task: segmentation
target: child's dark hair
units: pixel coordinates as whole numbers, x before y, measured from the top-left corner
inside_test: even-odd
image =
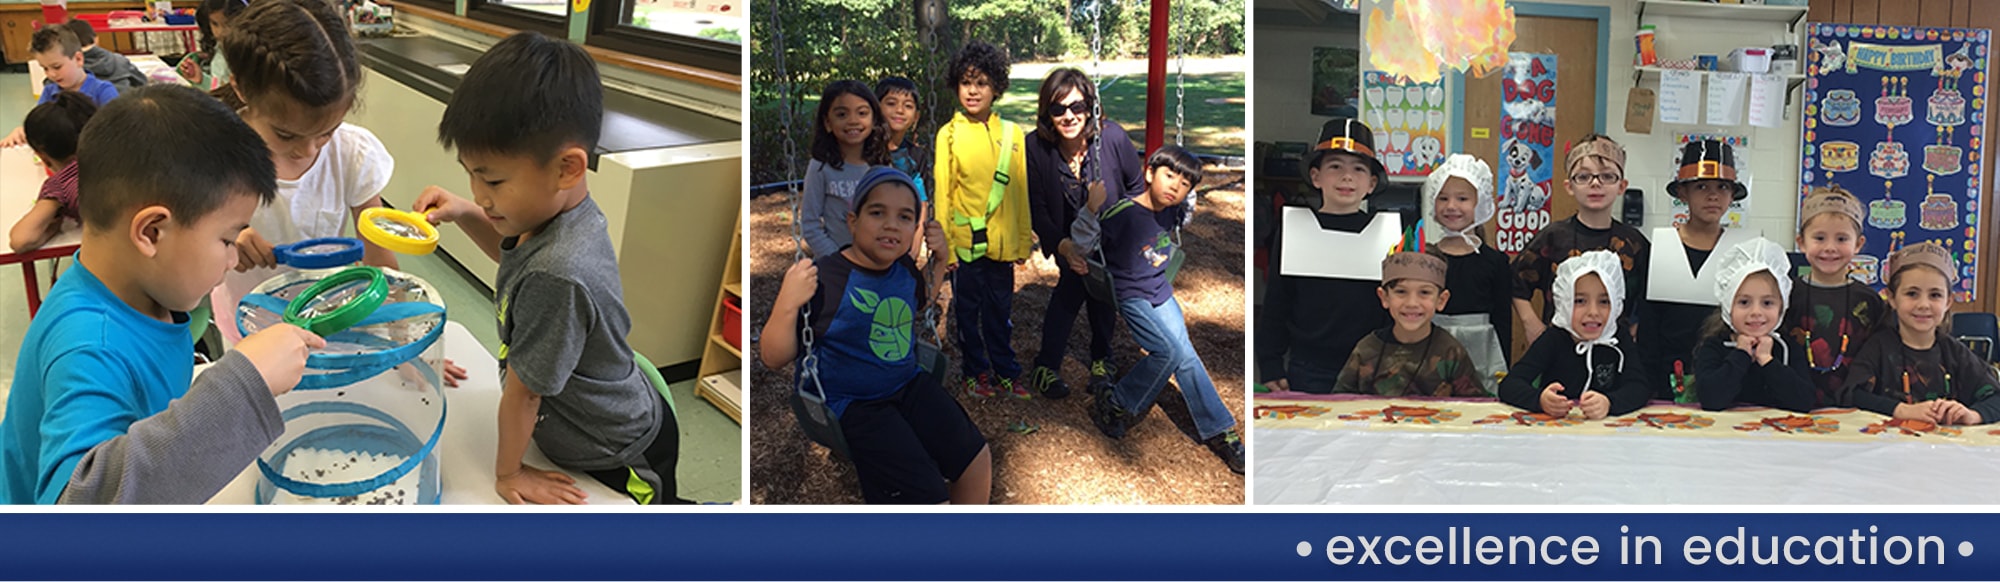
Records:
[[[302,105],[313,108],[336,107],[351,108],[362,76],[356,53],[343,17],[323,0],[258,0],[231,21],[232,37],[222,48],[232,73],[234,86],[246,101],[270,94],[282,94]]]
[[[1897,265],[1887,280],[1887,290],[1893,295],[1896,289],[1900,287],[1904,274],[1918,267],[1922,267],[1933,273],[1936,273],[1946,278],[1949,284],[1952,275],[1939,270],[1935,266],[1918,262],[1909,262],[1909,263]]]
[[[61,25],[47,25],[35,31],[31,38],[30,49],[31,54],[37,54],[56,49],[60,49],[60,54],[66,58],[74,57],[80,52],[82,45],[75,33],[65,26]]]
[[[972,72],[983,73],[994,90],[994,99],[1005,93],[1009,86],[1010,61],[1003,50],[985,42],[975,40],[970,42],[954,55],[948,67],[948,80],[953,88],[963,83]]]
[[[873,89],[873,93],[878,99],[887,96],[892,92],[899,91],[908,93],[912,99],[921,104],[921,99],[918,95],[918,87],[912,80],[903,77],[889,76],[878,80]]]
[[[1060,135],[1054,125],[1054,118],[1062,112],[1057,111],[1058,102],[1069,95],[1070,91],[1080,91],[1085,104],[1094,106],[1099,98],[1094,85],[1084,72],[1076,68],[1064,67],[1052,71],[1045,79],[1040,88],[1037,109],[1036,134],[1050,144],[1060,141]],[[1081,137],[1087,141],[1096,137],[1099,128],[1097,123],[1085,123]]]
[[[92,45],[96,43],[97,37],[95,30],[89,23],[81,19],[71,18],[64,23],[64,26],[70,30],[77,38],[79,43],[79,47]]]
[[[1166,167],[1186,178],[1190,183],[1197,184],[1203,179],[1204,173],[1203,166],[1197,157],[1187,150],[1179,146],[1168,144],[1161,147],[1148,157],[1147,164],[1147,169],[1150,173],[1154,168]]]
[[[224,104],[195,89],[176,85],[154,84],[130,90],[98,111],[82,132],[77,158],[79,199],[78,212],[88,230],[115,229],[137,209],[154,205],[167,207],[178,224],[190,224],[220,208],[235,195],[254,194],[262,205],[273,200],[276,188],[274,167],[263,139]]]
[[[440,144],[463,151],[528,156],[543,164],[555,158],[565,147],[573,145],[587,152],[595,151],[603,127],[603,88],[596,64],[580,45],[532,32],[520,32],[501,40],[473,63],[451,97],[438,127]]]
[[[220,15],[226,20],[233,19],[249,6],[249,0],[204,0],[196,7],[196,22],[200,35],[199,43],[201,52],[212,54],[216,51],[219,40],[214,33],[211,20],[214,16]]]
[[[68,160],[76,155],[80,136],[87,122],[97,112],[98,107],[90,97],[76,91],[60,91],[48,102],[35,106],[27,115],[22,126],[25,140],[32,149],[55,161]]]
[[[829,84],[822,94],[814,119],[813,139],[810,148],[811,158],[835,169],[844,168],[844,160],[838,140],[827,127],[827,118],[837,98],[846,95],[854,95],[864,100],[868,105],[871,116],[870,131],[862,143],[862,158],[869,165],[889,165],[886,118],[882,113],[880,102],[872,91],[858,80],[840,80]]]

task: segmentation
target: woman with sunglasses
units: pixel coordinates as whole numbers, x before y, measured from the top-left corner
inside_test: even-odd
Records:
[[[1058,68],[1050,72],[1040,87],[1036,125],[1026,142],[1027,179],[1034,227],[1042,252],[1056,259],[1061,274],[1045,311],[1040,347],[1029,384],[1045,398],[1060,399],[1071,390],[1061,377],[1061,368],[1075,318],[1087,305],[1091,339],[1090,354],[1091,387],[1094,391],[1111,385],[1110,341],[1118,319],[1116,306],[1091,299],[1085,289],[1085,251],[1095,246],[1090,240],[1072,240],[1072,227],[1079,215],[1090,216],[1110,203],[1145,191],[1141,159],[1126,131],[1118,123],[1101,119],[1096,86],[1077,68]],[[1095,237],[1095,220],[1085,220],[1074,234],[1086,238]]]

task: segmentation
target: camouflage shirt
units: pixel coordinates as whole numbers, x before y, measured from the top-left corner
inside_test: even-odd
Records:
[[[1408,344],[1400,343],[1394,338],[1393,327],[1380,330],[1363,338],[1349,357],[1338,378],[1334,392],[1400,396],[1446,396],[1479,397],[1489,396],[1479,384],[1475,367],[1467,351],[1449,334],[1434,326],[1424,340]]]

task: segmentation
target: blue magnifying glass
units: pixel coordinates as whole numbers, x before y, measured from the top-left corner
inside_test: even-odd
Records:
[[[345,266],[360,262],[364,255],[363,243],[360,239],[340,237],[322,237],[273,247],[273,253],[278,263],[302,269],[325,269]]]

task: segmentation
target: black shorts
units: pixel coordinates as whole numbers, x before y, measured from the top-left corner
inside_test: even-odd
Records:
[[[589,476],[615,491],[619,491],[640,504],[658,505],[691,503],[679,496],[676,473],[680,446],[680,431],[673,409],[665,403],[664,397],[654,392],[662,411],[660,432],[645,451],[639,464],[605,470],[584,472]]]
[[[855,467],[865,501],[872,504],[939,504],[949,500],[947,482],[958,479],[986,445],[984,437],[955,400],[941,386],[933,375],[921,373],[893,395],[882,399],[851,402],[838,418]]]

